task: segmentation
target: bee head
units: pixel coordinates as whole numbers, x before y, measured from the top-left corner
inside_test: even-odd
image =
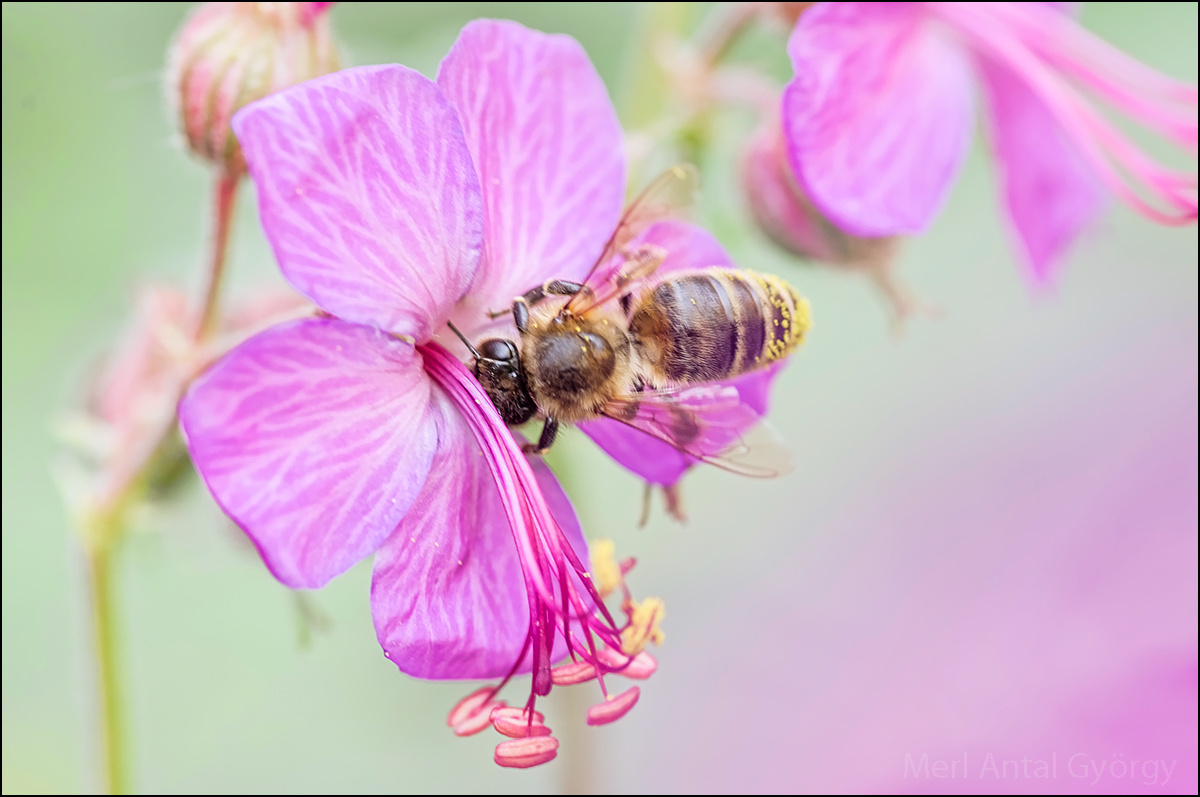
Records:
[[[509,339],[494,338],[483,341],[477,348],[474,374],[493,402],[506,424],[517,425],[529,420],[537,413],[537,407],[529,390],[517,346]]]

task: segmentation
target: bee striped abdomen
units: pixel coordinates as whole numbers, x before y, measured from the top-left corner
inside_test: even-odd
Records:
[[[629,327],[644,362],[658,378],[677,383],[705,382],[728,378],[752,371],[786,355],[802,341],[809,324],[807,303],[784,281],[774,276],[729,269],[714,268],[682,275],[659,283],[635,305]]]

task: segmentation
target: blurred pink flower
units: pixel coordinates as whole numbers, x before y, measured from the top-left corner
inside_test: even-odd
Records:
[[[1150,219],[1167,224],[1191,223],[1197,216],[1196,174],[1172,171],[1153,161],[1095,109],[1076,85],[1085,88],[1194,155],[1197,141],[1197,88],[1159,74],[1094,37],[1049,3],[821,3],[801,14],[788,45],[795,76],[784,92],[782,111],[792,169],[804,193],[833,222],[851,235],[872,237],[921,232],[940,207],[964,159],[971,136],[973,76],[981,84],[986,102],[986,123],[1001,177],[1003,201],[1023,259],[1034,281],[1048,282],[1070,243],[1100,214],[1106,193],[1112,193]]]
[[[688,563],[700,572],[720,565],[744,575],[726,578],[699,626],[674,631],[664,668],[676,657],[690,665],[655,693],[659,715],[675,730],[641,772],[647,790],[765,793],[1097,793],[1196,794],[1197,782],[1197,352],[1195,300],[1177,309],[1139,309],[1138,332],[1100,343],[1067,342],[1033,371],[993,359],[1003,376],[937,397],[938,388],[906,392],[900,418],[910,429],[844,441],[853,450],[834,475],[774,509],[764,524],[778,530],[742,541],[741,559],[729,567],[722,556]],[[732,626],[747,645],[727,658],[707,655]],[[622,738],[616,754],[636,756],[635,741]],[[926,410],[913,410],[916,395],[934,403]],[[862,467],[863,456],[879,456],[878,467]],[[690,602],[702,601],[703,581]]]
[[[198,345],[189,335],[195,314],[183,292],[168,285],[147,285],[138,290],[132,319],[111,352],[105,357],[87,394],[84,412],[65,416],[59,432],[89,463],[86,473],[68,477],[68,498],[77,509],[100,513],[125,499],[129,489],[175,427],[176,404],[191,380],[223,352],[266,326],[311,311],[311,304],[287,289],[264,292],[236,304],[221,320],[212,339]]]
[[[377,636],[387,656],[406,674],[430,679],[508,678],[518,672],[533,672],[527,715],[495,714],[497,686],[483,689],[456,707],[450,722],[461,735],[493,725],[502,732],[524,737],[497,747],[497,763],[527,767],[553,758],[558,744],[535,716],[534,703],[557,681],[549,665],[569,652],[596,677],[614,671],[645,678],[654,669],[646,656],[622,655],[622,634],[592,583],[585,540],[566,496],[546,466],[529,463],[478,381],[449,349],[458,346],[445,327],[450,319],[470,336],[512,324],[485,314],[549,278],[582,279],[618,221],[626,183],[621,130],[603,84],[575,40],[533,32],[511,22],[477,21],[466,26],[440,67],[436,83],[399,64],[350,69],[313,80],[250,105],[232,122],[258,190],[262,224],[286,278],[329,315],[276,326],[243,343],[198,380],[179,408],[193,460],[220,506],[249,534],[272,573],[291,588],[319,587],[371,553],[376,553],[371,598]],[[611,702],[626,711],[636,700],[636,690]],[[605,703],[604,722],[621,716]]]

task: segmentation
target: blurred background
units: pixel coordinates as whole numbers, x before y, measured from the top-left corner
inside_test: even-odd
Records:
[[[812,300],[816,329],[777,384],[772,420],[797,455],[796,472],[768,483],[701,468],[683,482],[690,522],[679,526],[661,511],[640,531],[641,484],[572,432],[557,457],[590,535],[616,537],[620,553],[638,556],[634,590],[666,599],[666,643],[637,708],[618,724],[591,730],[583,722],[591,691],[556,689],[546,719],[563,741],[557,761],[527,773],[492,765],[493,733],[457,740],[445,725],[446,712],[471,685],[419,682],[397,674],[375,643],[368,604],[368,562],[307,598],[325,620],[305,645],[301,609],[193,479],[181,500],[146,516],[119,559],[120,631],[136,787],[147,792],[355,791],[374,792],[737,791],[1196,792],[1197,642],[1197,228],[1160,229],[1119,207],[1076,249],[1057,289],[1031,297],[1017,268],[993,198],[993,176],[979,146],[934,230],[905,248],[900,274],[945,317],[915,320],[901,339],[890,334],[887,309],[865,278],[795,262],[752,231],[736,191],[736,152],[754,120],[734,114],[717,128],[717,146],[704,164],[703,218],[743,265],[785,276]],[[97,787],[88,627],[80,555],[51,474],[61,450],[51,431],[130,312],[134,290],[152,280],[187,284],[201,257],[210,174],[177,146],[160,84],[166,46],[187,4],[3,4],[3,792],[91,791]],[[331,13],[348,65],[398,61],[432,74],[463,23],[482,15],[576,36],[620,103],[637,85],[628,68],[647,9],[631,4],[344,4]],[[1168,75],[1197,80],[1197,4],[1095,4],[1082,12],[1085,26]],[[232,292],[281,284],[245,191],[234,235]],[[784,77],[783,39],[762,34],[743,49]],[[952,780],[920,775],[922,755],[929,763],[963,761]]]

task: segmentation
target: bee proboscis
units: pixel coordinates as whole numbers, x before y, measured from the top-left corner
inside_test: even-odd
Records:
[[[554,279],[516,298],[510,310],[521,339],[491,338],[474,347],[464,338],[476,359],[474,371],[507,425],[519,425],[539,414],[546,420],[534,452],[543,452],[553,443],[560,423],[576,423],[606,416],[643,431],[696,458],[746,475],[773,476],[788,468],[786,451],[771,442],[746,446],[743,433],[761,419],[733,387],[717,383],[772,365],[801,343],[811,323],[807,303],[787,282],[775,276],[721,266],[671,270],[655,277],[671,252],[635,238],[661,210],[661,196],[693,186],[695,169],[676,166],[659,177],[629,205],[597,261],[582,283]]]

